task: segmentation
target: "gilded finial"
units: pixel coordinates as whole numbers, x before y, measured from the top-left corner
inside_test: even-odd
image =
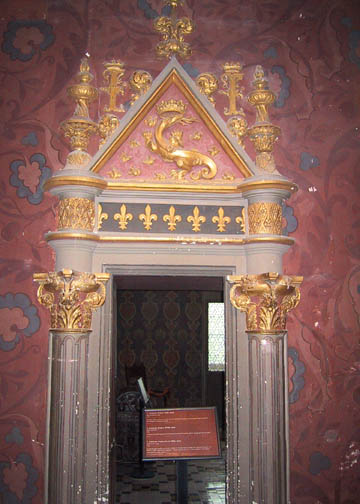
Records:
[[[90,84],[94,77],[90,72],[88,58],[83,58],[80,64],[80,68],[76,78],[78,82],[67,89],[67,94],[76,104],[73,116],[69,119],[62,122],[60,126],[64,133],[65,137],[69,138],[72,151],[68,156],[67,160],[67,164],[76,165],[85,165],[90,159],[90,155],[86,152],[90,136],[97,131],[97,126],[95,122],[90,119],[89,112],[89,104],[97,98],[99,90]]]
[[[256,119],[255,123],[248,131],[249,137],[256,149],[256,163],[259,168],[272,173],[276,170],[273,152],[273,147],[281,132],[280,128],[270,123],[268,110],[269,106],[273,104],[275,100],[275,94],[269,89],[267,80],[265,76],[262,66],[256,66],[253,83],[253,89],[248,96],[248,100],[256,109]]]
[[[171,13],[170,17],[166,16],[161,16],[155,19],[153,27],[155,31],[161,34],[163,40],[157,44],[156,49],[157,56],[161,58],[171,58],[171,56],[176,55],[184,59],[190,57],[192,53],[190,45],[184,41],[184,36],[190,34],[194,31],[195,26],[192,20],[188,17],[176,18],[176,9],[183,4],[182,0],[164,0],[164,5],[171,7]]]

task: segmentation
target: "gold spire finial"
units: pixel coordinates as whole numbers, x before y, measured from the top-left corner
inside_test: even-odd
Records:
[[[254,73],[253,88],[248,97],[248,102],[256,107],[256,120],[253,126],[248,130],[248,134],[256,149],[256,163],[259,168],[272,173],[276,170],[273,152],[273,147],[281,132],[280,128],[270,123],[268,110],[269,106],[273,104],[275,100],[275,94],[269,89],[267,80],[262,67],[257,65]]]
[[[93,78],[89,67],[88,58],[82,58],[80,65],[80,69],[77,75],[78,83],[70,86],[67,90],[67,94],[76,104],[73,116],[69,119],[62,122],[59,127],[64,131],[64,135],[70,139],[71,149],[78,152],[71,152],[68,157],[68,164],[86,165],[90,158],[87,149],[90,136],[97,131],[97,124],[91,120],[89,114],[89,104],[97,98],[99,90],[90,84]]]
[[[182,0],[164,0],[165,6],[170,6],[171,10],[170,17],[164,16],[158,17],[154,22],[154,30],[161,34],[163,40],[156,45],[156,52],[159,58],[171,58],[172,55],[177,55],[182,58],[187,58],[191,56],[192,52],[190,45],[184,41],[184,35],[191,34],[194,30],[195,26],[192,20],[188,17],[176,18],[176,9],[183,4]]]

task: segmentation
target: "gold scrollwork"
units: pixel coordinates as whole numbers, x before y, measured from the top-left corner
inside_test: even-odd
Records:
[[[87,332],[91,329],[92,315],[92,311],[102,306],[106,297],[106,292],[105,285],[109,278],[109,274],[105,273],[90,273],[76,272],[70,269],[64,269],[58,272],[35,273],[33,277],[35,281],[39,283],[37,294],[38,301],[43,305],[50,310],[51,322],[51,330],[64,331]]]
[[[196,79],[196,83],[201,93],[205,95],[214,106],[215,104],[215,99],[212,95],[217,91],[218,87],[218,81],[215,75],[210,73],[201,73]]]
[[[282,231],[282,208],[280,204],[272,202],[258,202],[249,205],[248,209],[249,225],[249,234],[272,234],[281,235]]]
[[[98,203],[98,230],[100,230],[102,226],[102,224],[104,220],[108,220],[108,213],[103,212],[102,204]]]
[[[245,208],[242,208],[241,215],[242,216],[238,216],[235,218],[235,222],[240,225],[240,230],[245,233],[245,214]]]
[[[144,228],[147,230],[151,230],[153,222],[152,221],[156,222],[158,220],[158,216],[156,214],[152,214],[151,211],[151,207],[148,203],[145,208],[145,213],[139,214],[139,220],[143,222]]]
[[[215,225],[217,222],[217,231],[221,232],[225,232],[227,224],[231,223],[231,218],[227,216],[224,215],[224,210],[221,206],[218,210],[218,215],[212,217],[212,221]]]
[[[152,83],[152,77],[148,71],[142,70],[135,70],[132,74],[129,80],[129,84],[134,92],[131,96],[131,105],[141,96],[147,92],[150,87]]]
[[[175,209],[172,205],[169,209],[169,214],[163,216],[163,220],[164,222],[168,222],[168,230],[173,232],[176,228],[176,223],[181,222],[182,218],[180,215],[176,215]]]
[[[163,136],[164,132],[172,126],[176,124],[186,125],[193,123],[196,119],[193,117],[185,117],[186,104],[180,100],[171,99],[167,101],[162,101],[157,107],[157,112],[161,119],[156,126],[154,140],[151,131],[145,131],[143,135],[145,139],[145,143],[149,150],[160,155],[165,162],[174,162],[180,170],[177,178],[180,180],[188,173],[192,171],[194,167],[203,166],[197,173],[193,173],[189,176],[194,180],[214,178],[217,172],[217,168],[216,164],[210,157],[195,150],[184,150],[182,141],[183,133],[180,129],[170,132],[169,140]]]
[[[93,231],[95,220],[95,205],[93,201],[85,198],[63,198],[59,203],[57,210],[57,229],[78,229],[90,231]]]
[[[238,143],[244,148],[244,140],[248,132],[248,126],[246,118],[242,108],[240,110],[240,115],[232,117],[228,120],[227,125],[230,133],[237,138]]]
[[[128,225],[128,221],[131,221],[133,218],[133,214],[129,213],[127,213],[127,209],[125,204],[122,204],[120,208],[120,213],[116,213],[114,216],[114,220],[120,221],[119,222],[119,228],[122,230],[126,230]]]
[[[201,215],[200,214],[199,208],[196,206],[193,210],[193,215],[188,216],[187,218],[187,222],[192,223],[192,230],[195,232],[199,232],[201,227],[201,224],[206,222],[206,217]]]
[[[257,275],[228,276],[229,282],[234,284],[230,291],[230,300],[234,307],[246,313],[246,321],[247,331],[257,332],[262,334],[282,332],[286,330],[286,317],[288,312],[296,307],[300,300],[300,291],[299,287],[303,279],[301,276],[284,276],[277,273],[266,273]]]
[[[103,115],[98,124],[98,130],[100,137],[99,146],[102,146],[115,130],[118,126],[119,124],[119,120],[117,116],[108,113]]]

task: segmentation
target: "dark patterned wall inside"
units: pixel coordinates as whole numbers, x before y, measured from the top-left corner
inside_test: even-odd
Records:
[[[202,374],[203,342],[204,326],[202,296],[200,291],[118,291],[118,384],[121,389],[126,386],[125,366],[130,367],[141,363],[145,366],[147,387],[156,390],[163,390],[169,387],[169,395],[167,399],[167,407],[197,407],[202,405]]]

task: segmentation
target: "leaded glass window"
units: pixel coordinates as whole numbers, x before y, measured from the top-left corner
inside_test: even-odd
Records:
[[[208,371],[225,371],[225,326],[224,303],[220,302],[209,302],[208,305]]]

